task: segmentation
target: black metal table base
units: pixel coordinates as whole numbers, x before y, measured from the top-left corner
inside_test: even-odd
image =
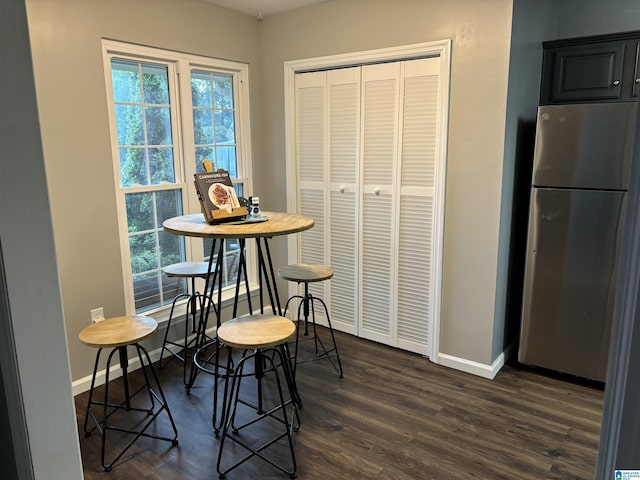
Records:
[[[126,346],[114,348],[110,353],[107,359],[103,402],[93,400],[97,370],[102,349],[98,349],[96,357],[83,429],[85,436],[89,436],[97,429],[101,434],[101,464],[105,471],[110,471],[116,463],[141,436],[168,441],[174,446],[178,444],[178,435],[177,430],[159,381],[147,352],[139,343],[130,345],[135,347],[137,352],[144,378],[144,384],[131,394],[128,376],[128,360]],[[123,375],[124,399],[120,404],[109,403],[109,374],[112,360],[115,352],[118,352]],[[107,423],[114,413],[123,410],[129,412],[144,412],[147,416],[141,427],[134,429],[123,427]],[[132,439],[116,454],[108,462],[106,458],[107,444],[109,430],[122,432],[133,435]],[[155,435],[145,432],[163,411],[166,412],[173,432],[173,437]],[[131,406],[132,399],[145,390],[149,397],[149,406],[145,408]],[[92,406],[99,406],[102,410],[100,418],[92,411]],[[151,385],[148,371],[151,372],[156,391]],[[94,428],[89,428],[89,417],[95,424]]]

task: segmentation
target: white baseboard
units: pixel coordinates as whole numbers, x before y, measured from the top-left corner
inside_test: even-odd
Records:
[[[508,358],[509,354],[516,344],[512,343],[496,358],[492,364],[485,364],[450,355],[441,353],[438,354],[438,364],[452,368],[489,379],[493,379],[504,365],[506,358]]]

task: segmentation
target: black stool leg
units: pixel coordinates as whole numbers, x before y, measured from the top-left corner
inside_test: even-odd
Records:
[[[177,429],[158,378],[152,365],[147,351],[140,345],[136,343],[135,346],[141,365],[144,382],[142,386],[132,393],[129,386],[128,359],[125,346],[117,347],[112,350],[108,356],[105,369],[104,397],[102,402],[97,402],[93,400],[98,363],[102,349],[98,349],[90,391],[84,426],[85,436],[90,436],[94,429],[98,429],[101,433],[101,464],[105,471],[111,471],[114,465],[135,442],[142,436],[162,440],[170,441],[173,445],[177,445]],[[122,374],[125,398],[120,404],[109,404],[110,371],[112,360],[117,351],[118,352]],[[136,430],[132,430],[114,425],[109,425],[108,420],[117,410],[145,412],[148,417],[145,424]],[[134,438],[116,455],[107,463],[106,456],[108,439],[107,430],[114,430],[135,435]],[[146,433],[147,429],[156,419],[162,411],[166,411],[174,434],[173,438],[165,437]],[[132,406],[131,400],[143,390],[147,390],[151,406],[147,408],[139,408]],[[100,405],[102,410],[102,418],[98,421],[91,409],[91,405]],[[88,430],[88,420],[90,416],[96,424],[93,429]],[[148,372],[150,372],[157,392],[152,388]],[[159,402],[160,407],[155,411],[155,402]]]
[[[338,368],[335,368],[339,374],[339,378],[343,378],[343,370],[340,358],[333,328],[332,327],[330,317],[326,303],[321,299],[316,297],[312,297],[312,306],[314,301],[319,301],[324,308],[327,321],[333,345],[332,349],[326,350],[324,346],[320,341],[324,353],[320,355],[321,357],[326,355],[330,362],[333,363],[329,354],[333,351],[335,352],[335,356],[338,363]],[[313,318],[314,336],[315,334],[315,312],[313,312]]]
[[[99,361],[102,350],[100,347],[97,352],[94,367],[91,383],[87,408],[85,415],[83,430],[86,437],[90,436],[93,431],[96,427],[88,431],[88,421],[90,416],[92,417],[97,427],[97,420],[91,411],[91,406],[93,403],[93,398],[96,378]]]
[[[162,364],[163,356],[166,349],[174,357],[178,356],[175,353],[168,349],[167,344],[175,344],[168,341],[168,336],[170,329],[176,304],[180,299],[185,298],[189,298],[190,300],[191,295],[187,294],[180,294],[175,297],[172,304],[168,321],[167,321],[165,333],[163,338],[163,342],[159,362],[159,367],[162,368]],[[188,307],[187,309],[187,315],[188,313]],[[187,318],[185,318],[186,323]],[[181,359],[181,357],[177,357]]]
[[[290,297],[285,306],[284,313],[285,317],[290,302],[294,299],[300,299],[300,303],[298,306],[296,335],[293,359],[293,375],[295,379],[298,361],[298,348],[299,342],[300,322],[302,321],[304,325],[304,331],[303,335],[309,336],[308,328],[309,318],[311,318],[315,351],[315,356],[312,360],[324,358],[328,358],[331,363],[338,374],[339,378],[343,378],[343,370],[334,333],[331,322],[327,304],[320,298],[314,297],[309,291],[308,282],[304,282],[304,295],[295,295]],[[333,346],[327,349],[317,333],[315,315],[315,301],[320,302],[324,309]],[[335,356],[338,364],[337,367],[332,360],[331,352],[335,352]]]
[[[291,391],[291,400],[285,401],[279,374],[276,369],[276,362],[262,351],[258,349],[254,353],[243,357],[235,368],[224,415],[224,427],[221,438],[217,464],[217,470],[221,479],[225,478],[226,474],[254,456],[258,457],[287,474],[294,479],[296,475],[297,467],[293,445],[292,431],[294,430],[293,421],[289,422],[287,415],[286,407],[289,403],[292,405],[297,419],[297,408]],[[255,419],[239,426],[234,425],[238,403],[248,404],[239,398],[241,382],[244,376],[244,364],[251,359],[255,360],[257,381],[261,379],[264,363],[269,363],[275,377],[280,404],[272,409],[263,412]],[[284,424],[285,431],[257,448],[249,445],[236,434],[239,430],[267,417],[273,418]],[[281,465],[261,453],[266,449],[286,435],[291,455],[291,469]],[[248,454],[227,468],[222,468],[222,459],[226,438],[247,450]],[[274,355],[279,357],[279,365],[286,365],[286,361],[280,349],[273,349]],[[274,416],[279,410],[282,414],[282,418]],[[286,382],[290,388],[289,381]]]

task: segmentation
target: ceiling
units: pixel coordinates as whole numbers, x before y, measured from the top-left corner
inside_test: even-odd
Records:
[[[295,9],[310,5],[329,1],[327,0],[205,0],[210,3],[236,11],[258,17],[260,13],[263,17],[273,14]]]

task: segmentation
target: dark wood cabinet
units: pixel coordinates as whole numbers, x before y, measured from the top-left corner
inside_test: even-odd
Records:
[[[544,105],[548,104],[631,101],[635,100],[640,92],[639,58],[640,54],[640,31],[543,42],[544,51],[540,103]]]

